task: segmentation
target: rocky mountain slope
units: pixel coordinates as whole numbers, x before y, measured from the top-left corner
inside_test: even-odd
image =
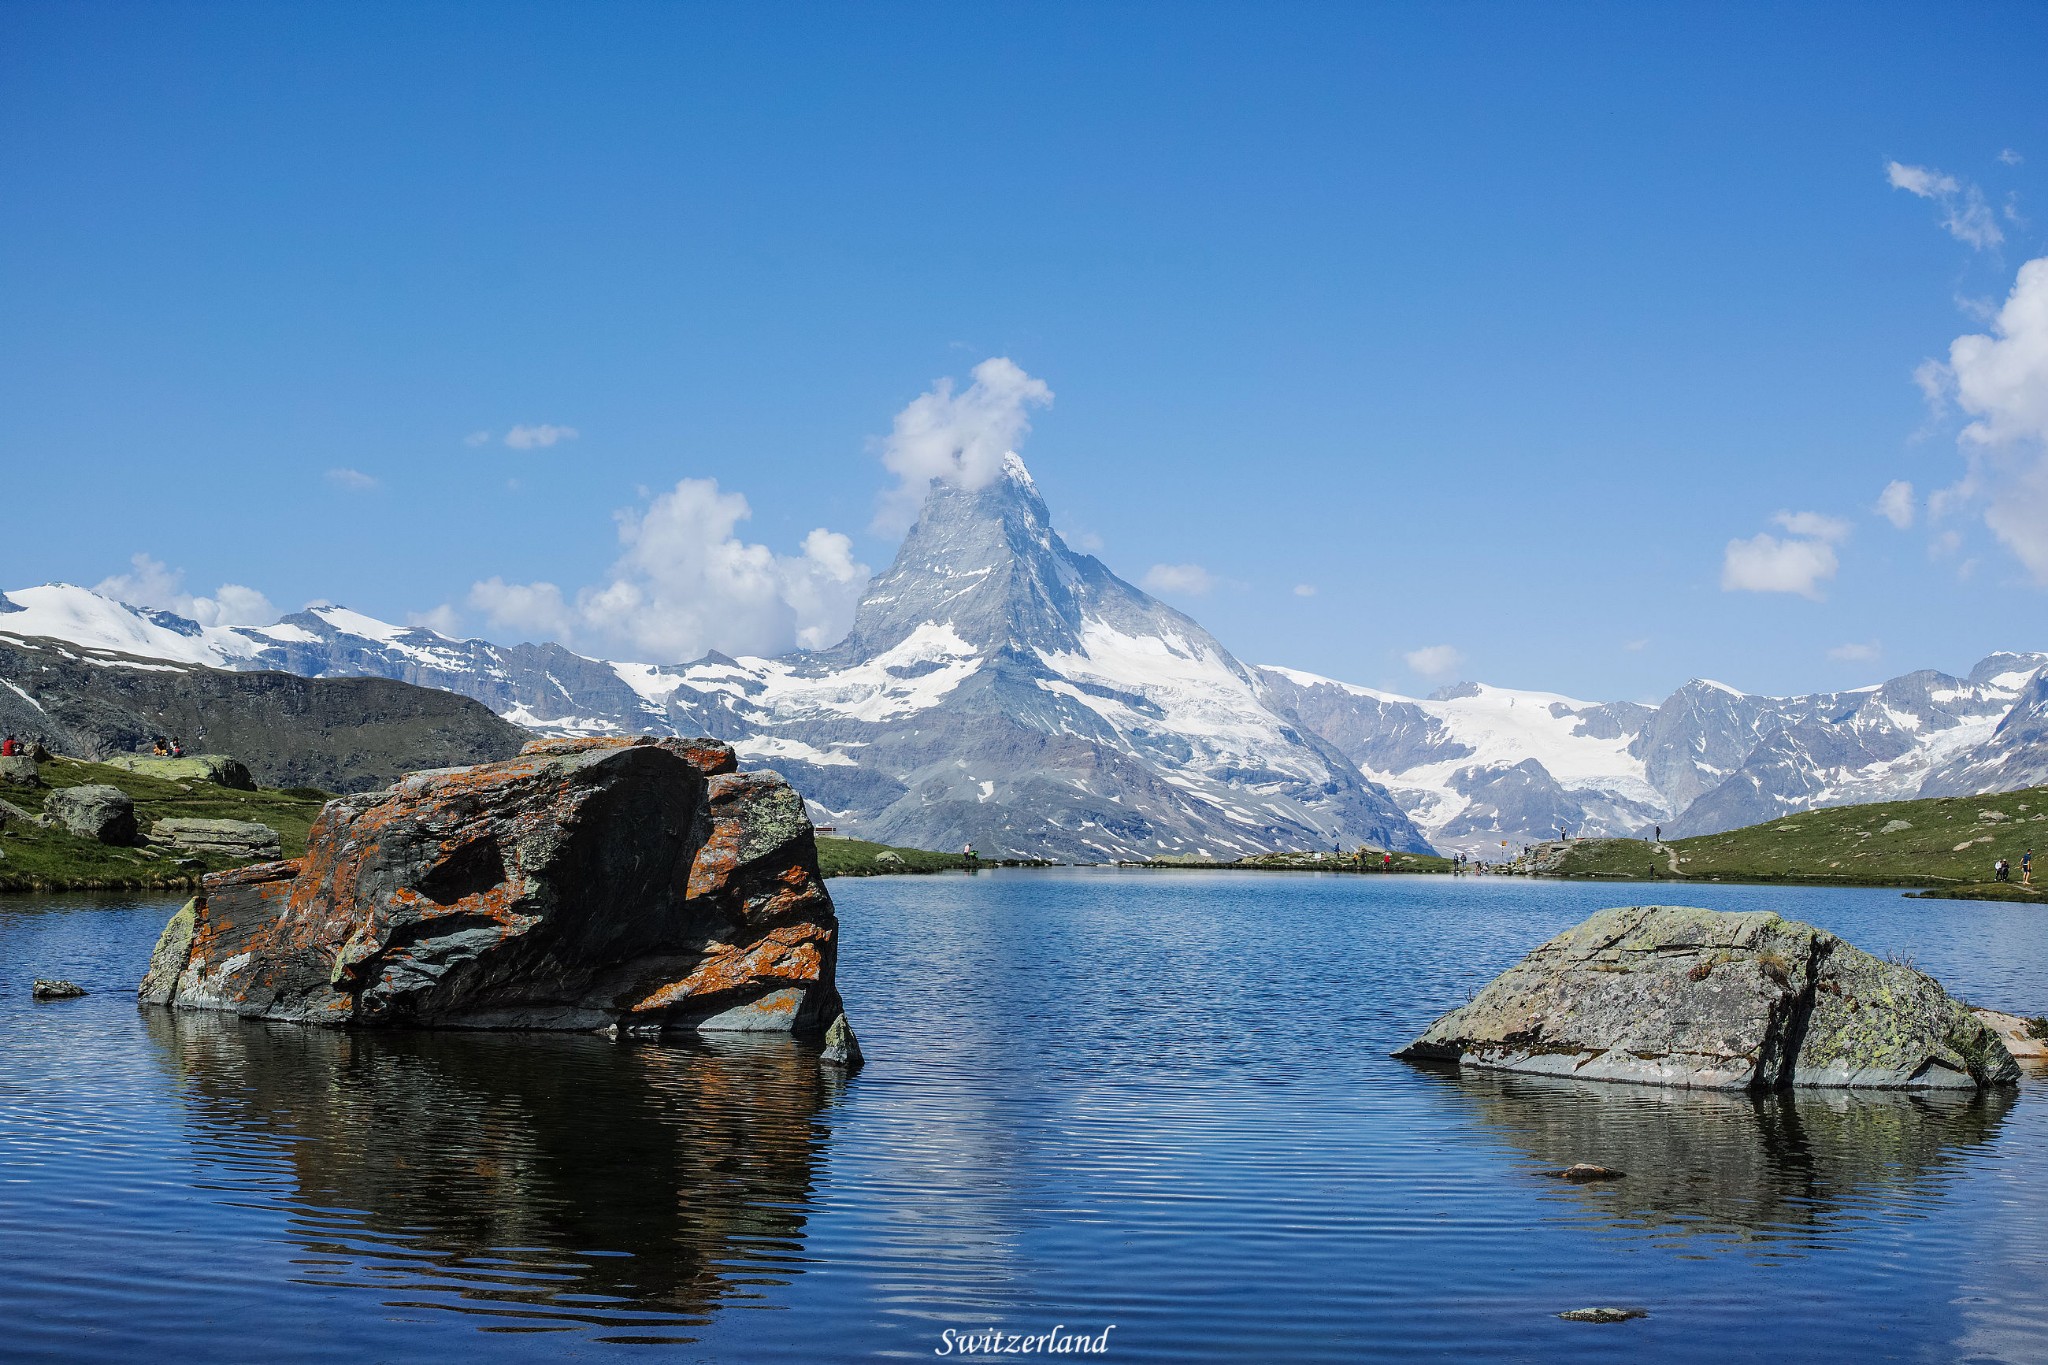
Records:
[[[1551,694],[1460,684],[1425,700],[1409,699],[1282,668],[1259,669],[1270,697],[1337,744],[1365,773],[1384,784],[1439,846],[1481,853],[1557,836],[1560,826],[1576,835],[1619,836],[1661,827],[1671,837],[1718,832],[1817,807],[1967,791],[2010,790],[2048,780],[2048,755],[2040,746],[2048,702],[2037,675],[2048,655],[1996,654],[1961,679],[1927,669],[1863,689],[1781,698],[1754,695],[1708,680],[1691,680],[1658,705],[1584,702]]]
[[[190,749],[231,753],[246,763],[259,784],[270,788],[317,787],[331,792],[379,788],[412,769],[482,762],[513,755],[530,735],[469,698],[377,677],[316,680],[278,672],[237,672],[124,654],[54,639],[0,633],[0,732],[39,738],[52,750],[88,759],[145,749],[153,736],[178,736]]]

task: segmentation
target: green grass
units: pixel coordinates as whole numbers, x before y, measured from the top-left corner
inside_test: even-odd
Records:
[[[2048,878],[2048,864],[2038,868],[2037,888],[2018,886],[2021,856],[2029,848],[2048,858],[2048,787],[1993,795],[1890,802],[1815,810],[1723,833],[1666,842],[1678,858],[1675,875],[1668,855],[1637,839],[1584,840],[1572,845],[1554,870],[1563,876],[1932,887],[1933,894],[2030,901],[2048,899],[2038,885]],[[2012,884],[1993,882],[1991,865],[2001,855],[2012,864]]]
[[[883,875],[906,873],[929,873],[992,865],[989,861],[971,862],[962,855],[891,846],[858,839],[821,835],[816,841],[821,872],[825,877]],[[879,859],[882,853],[894,854],[899,861],[891,862]]]
[[[200,780],[164,780],[103,765],[58,758],[39,765],[42,788],[0,787],[0,799],[38,815],[53,790],[98,783],[118,787],[135,801],[138,829],[146,835],[156,820],[177,817],[258,821],[278,830],[285,857],[302,855],[308,830],[328,797],[312,790],[241,792]],[[203,873],[235,866],[236,861],[213,855],[197,855],[166,847],[118,848],[83,839],[63,831],[9,823],[0,834],[0,891],[92,889],[194,888]]]

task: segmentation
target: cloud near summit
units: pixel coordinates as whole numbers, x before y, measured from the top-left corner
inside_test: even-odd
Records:
[[[715,480],[686,478],[643,508],[616,512],[621,552],[605,581],[569,595],[552,582],[509,583],[498,576],[473,584],[468,604],[486,615],[493,626],[570,644],[587,645],[657,663],[686,662],[714,649],[733,654],[772,654],[827,645],[844,635],[872,571],[854,558],[851,539],[821,527],[810,531],[797,554],[785,556],[737,537],[736,528],[753,514],[745,496],[721,490]]]
[[[883,465],[898,478],[898,485],[884,495],[874,523],[876,531],[892,534],[906,529],[913,521],[932,480],[940,479],[970,491],[985,487],[1001,473],[1005,455],[1017,449],[1030,429],[1029,410],[1051,404],[1054,396],[1049,386],[1005,357],[991,357],[973,368],[969,386],[956,394],[952,378],[943,378],[896,414],[890,434],[875,443]]]

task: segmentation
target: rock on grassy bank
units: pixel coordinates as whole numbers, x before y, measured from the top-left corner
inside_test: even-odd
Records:
[[[35,819],[64,804],[64,794],[91,787],[114,787],[132,802],[135,829],[147,841],[158,822],[233,821],[264,825],[276,832],[279,853],[293,857],[304,851],[307,834],[328,796],[308,787],[286,791],[231,788],[199,776],[164,776],[62,757],[36,764],[39,785],[0,787],[0,891],[195,889],[204,873],[226,870],[249,860],[219,840],[214,847],[178,847],[166,841],[137,844],[104,843],[58,824],[42,825]]]

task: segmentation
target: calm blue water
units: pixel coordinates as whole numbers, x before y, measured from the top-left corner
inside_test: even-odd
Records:
[[[2037,1076],[1997,1101],[1755,1100],[1564,1083],[1464,1080],[1411,1069],[1384,1055],[1544,938],[1598,908],[1673,889],[1466,879],[1074,871],[834,882],[846,935],[841,981],[871,1064],[849,1083],[831,1080],[791,1045],[634,1046],[581,1037],[351,1036],[138,1011],[129,994],[172,902],[76,897],[0,900],[0,1357],[245,1360],[603,1357],[735,1361],[932,1358],[946,1329],[1111,1331],[1112,1360],[2048,1360],[2048,1090]],[[1782,910],[1879,952],[1909,954],[1968,1000],[2035,1013],[2048,1008],[2048,916],[2025,907],[1902,899],[1896,892],[1691,886],[1689,904]],[[1615,1185],[1571,1187],[1537,1173],[1583,1159],[1628,1171]],[[1558,1321],[1556,1311],[1596,1304],[1642,1306],[1650,1318],[1609,1327]],[[97,994],[64,1004],[27,999],[32,976],[69,975]]]

